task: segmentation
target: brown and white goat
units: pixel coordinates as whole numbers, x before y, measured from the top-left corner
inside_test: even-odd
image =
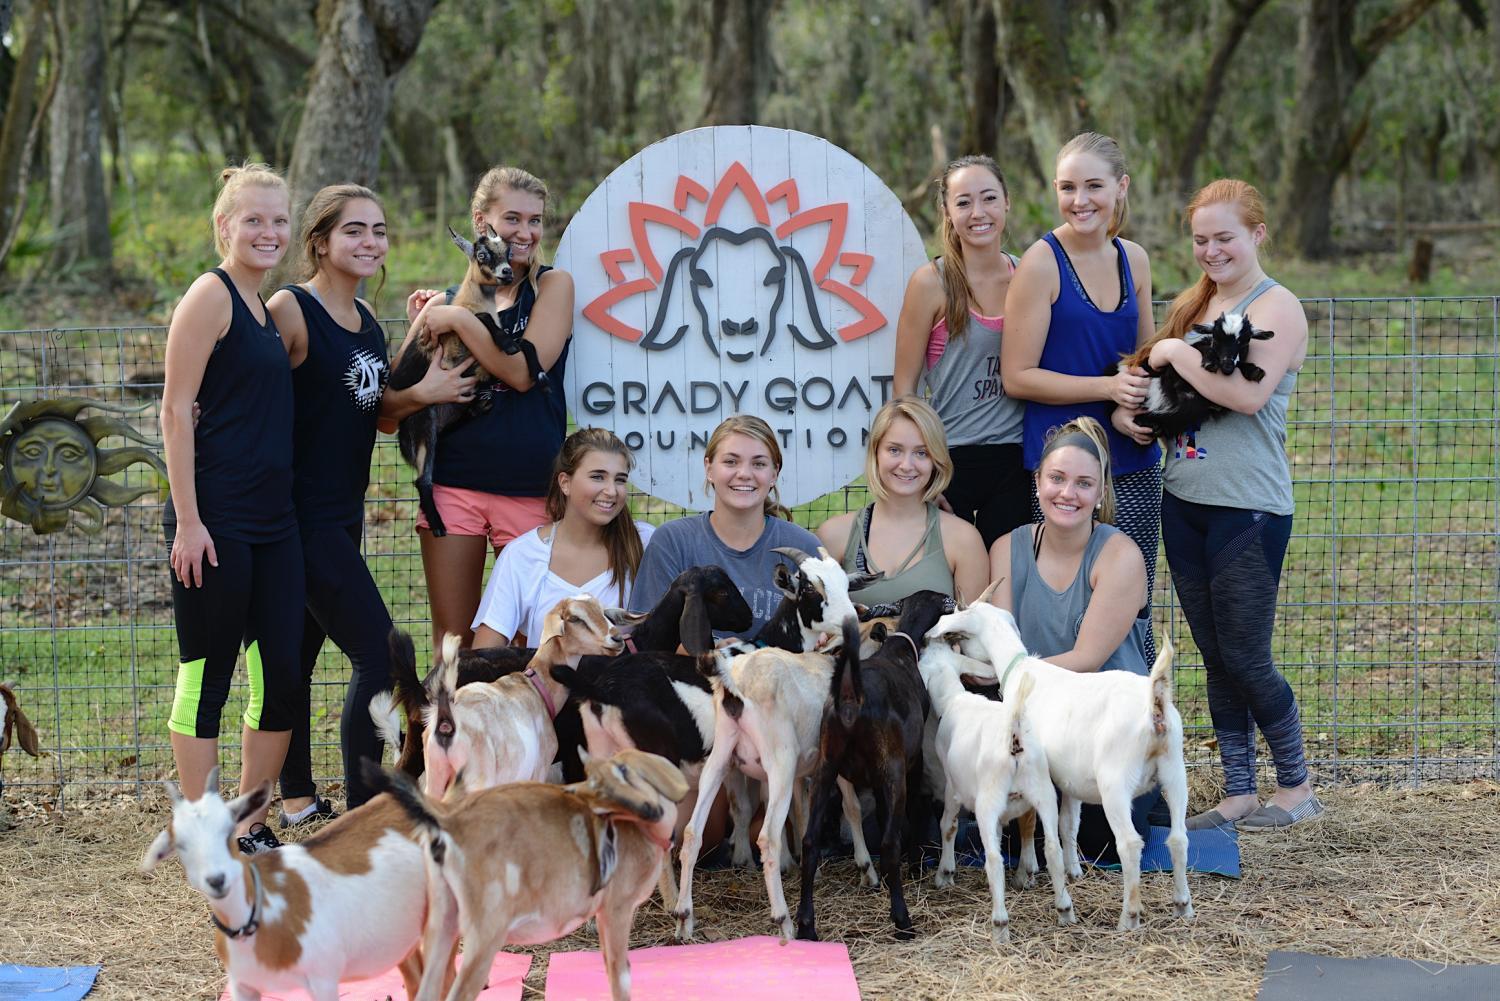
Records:
[[[680,772],[664,758],[629,749],[609,759],[587,761],[588,780],[568,787],[519,782],[436,804],[423,795],[404,773],[367,768],[373,787],[387,787],[418,826],[418,837],[424,841],[433,903],[423,939],[424,954],[446,955],[462,933],[465,960],[447,1001],[471,1001],[479,995],[495,954],[502,946],[539,944],[563,937],[594,917],[613,1001],[628,1001],[630,996],[629,937],[636,910],[650,896],[667,849],[677,807],[688,787]],[[421,982],[416,1001],[437,1001],[441,979],[436,970]]]
[[[467,789],[474,791],[509,782],[547,780],[559,745],[553,722],[569,691],[551,675],[553,667],[566,663],[573,667],[584,654],[619,654],[624,645],[596,597],[584,593],[562,600],[546,615],[537,651],[523,672],[506,675],[491,683],[458,686],[459,637],[450,634],[444,639],[442,673],[426,717],[424,788],[430,796],[440,796],[461,772]]]
[[[7,684],[0,683],[0,726],[0,760],[15,740],[26,753],[33,757],[39,757],[41,753],[37,734],[32,724],[20,707],[18,699],[12,687]],[[4,784],[3,771],[0,771],[0,794],[3,794]]]
[[[339,981],[374,976],[398,965],[410,996],[424,972],[419,945],[427,911],[425,853],[413,836],[415,821],[389,796],[378,796],[328,825],[311,839],[252,857],[239,853],[233,835],[237,824],[262,812],[271,795],[269,782],[227,803],[218,794],[218,768],[212,770],[201,798],[189,802],[170,781],[165,785],[172,800],[172,818],[145,853],[141,870],[146,873],[174,853],[181,860],[189,885],[208,900],[215,933],[215,950],[226,972],[232,1001],[258,1001],[262,993],[302,989],[315,1001],[337,1001]],[[434,982],[451,975],[451,948],[434,967]]]

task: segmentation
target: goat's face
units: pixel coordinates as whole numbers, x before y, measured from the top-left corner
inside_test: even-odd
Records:
[[[580,594],[562,600],[546,615],[538,647],[555,638],[559,640],[563,656],[576,666],[577,659],[585,655],[619,655],[624,649],[624,643],[617,628],[607,615],[597,598],[588,594]]]
[[[948,644],[967,657],[988,661],[993,665],[1026,651],[1014,617],[1009,611],[985,602],[942,616],[927,634],[928,641]],[[987,648],[981,638],[987,635],[999,648]]]
[[[449,231],[454,242],[466,255],[477,272],[481,285],[511,285],[514,281],[514,273],[510,263],[512,252],[511,246],[497,235],[494,229],[486,224],[484,234],[477,236],[472,243],[459,235],[450,226]]]
[[[209,775],[203,795],[196,800],[186,800],[172,782],[164,783],[172,802],[172,818],[167,828],[160,833],[146,852],[141,865],[142,871],[149,871],[174,853],[181,860],[190,887],[211,900],[222,900],[241,886],[244,869],[233,839],[235,826],[264,809],[270,797],[269,782],[227,803],[218,794],[218,771],[216,767]]]
[[[692,653],[704,652],[712,646],[712,630],[738,633],[749,629],[753,623],[753,613],[740,590],[724,569],[716,565],[689,568],[677,577],[672,586],[683,594],[683,610],[680,623],[682,644]]]
[[[778,564],[776,582],[785,595],[796,603],[798,623],[805,632],[839,634],[845,618],[859,619],[849,593],[851,580],[840,564],[821,547],[816,557],[788,547],[778,547],[775,551],[791,557],[798,562],[795,577],[787,571],[784,564]]]

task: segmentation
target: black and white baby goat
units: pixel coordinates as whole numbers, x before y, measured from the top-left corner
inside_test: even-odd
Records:
[[[1120,362],[1119,369],[1139,366],[1146,369],[1150,378],[1146,402],[1141,413],[1134,418],[1137,424],[1151,429],[1161,438],[1170,440],[1210,418],[1225,413],[1226,408],[1205,397],[1170,365],[1158,371],[1148,364],[1149,346]],[[1265,371],[1248,359],[1250,341],[1268,339],[1275,335],[1272,331],[1257,330],[1243,314],[1223,313],[1211,324],[1195,324],[1184,339],[1200,353],[1204,370],[1227,376],[1237,370],[1250,382],[1260,382],[1264,377]]]

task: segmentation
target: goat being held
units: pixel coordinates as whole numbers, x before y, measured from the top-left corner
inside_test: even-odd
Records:
[[[473,401],[466,404],[453,403],[433,404],[411,414],[400,421],[398,438],[401,454],[418,472],[416,483],[421,509],[434,536],[446,536],[446,527],[433,500],[433,467],[439,434],[466,413],[487,411],[492,404],[483,384],[493,381],[493,376],[473,361],[468,368],[482,383]],[[489,226],[472,243],[448,228],[454,242],[469,258],[469,267],[451,302],[474,312],[499,343],[502,336],[492,288],[513,284],[514,274],[509,263],[511,248]],[[418,383],[428,371],[434,351],[441,351],[447,368],[465,365],[471,354],[457,333],[444,333],[432,344],[421,314],[415,322],[418,328],[392,370],[388,385],[393,389],[405,389]]]
[[[1160,370],[1152,369],[1147,361],[1150,349],[1149,344],[1119,363],[1120,371],[1135,366],[1146,368],[1150,379],[1146,401],[1141,412],[1133,418],[1138,425],[1154,430],[1158,437],[1169,440],[1202,424],[1206,419],[1226,413],[1226,408],[1205,397],[1170,365]],[[1255,329],[1244,314],[1223,313],[1211,324],[1195,324],[1184,339],[1200,353],[1204,370],[1227,376],[1237,370],[1250,382],[1260,382],[1264,377],[1264,370],[1250,361],[1248,355],[1250,341],[1270,339],[1275,332]]]

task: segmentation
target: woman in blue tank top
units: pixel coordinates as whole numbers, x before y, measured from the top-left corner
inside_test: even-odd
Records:
[[[506,354],[472,312],[451,305],[436,290],[421,290],[415,297],[423,312],[411,330],[424,326],[435,334],[454,331],[497,382],[488,390],[491,409],[453,424],[440,436],[434,463],[434,499],[448,532],[436,537],[421,517],[417,524],[433,621],[435,649],[444,633],[455,633],[472,642],[470,627],[481,600],[485,555],[549,521],[545,503],[553,463],[567,431],[563,386],[572,325],[574,287],[571,275],[541,264],[540,249],[548,192],[542,181],[518,167],[494,167],[481,177],[471,200],[471,217],[476,234],[492,228],[509,247],[515,283],[494,290],[502,328],[530,343],[545,383],[532,372],[525,352]]]
[[[281,775],[283,827],[333,814],[327,800],[316,798],[310,751],[310,700],[313,671],[325,638],[331,638],[350,661],[352,670],[340,724],[347,804],[352,810],[371,796],[361,773],[360,758],[380,759],[381,747],[368,709],[371,696],[389,686],[388,638],[392,620],[361,553],[364,503],[378,416],[398,415],[432,402],[457,402],[472,394],[475,380],[434,364],[421,382],[405,390],[387,390],[388,365],[385,334],[368,305],[355,297],[360,282],[383,274],[388,245],[383,208],[375,193],[359,185],[344,184],[322,188],[304,208],[300,234],[304,280],[278,290],[267,303],[282,335],[293,371],[293,494],[297,512],[307,599],[299,662],[300,682],[292,739]]]
[[[220,721],[242,641],[245,646],[250,698],[243,717],[242,791],[273,779],[281,767],[295,717],[297,665],[302,620],[303,578],[292,493],[292,392],[290,368],[275,322],[257,293],[264,276],[280,262],[290,240],[290,201],[283,178],[261,163],[225,169],[212,220],[221,265],[197,279],[174,310],[167,338],[161,422],[171,492],[163,513],[164,536],[170,547],[174,616],[179,648],[176,688],[167,725],[183,795],[197,800],[217,763]],[[250,853],[277,846],[259,813],[240,822],[240,849]]]
[[[1048,431],[1080,416],[1090,416],[1106,430],[1114,469],[1119,526],[1136,544],[1147,563],[1148,599],[1153,588],[1160,527],[1160,451],[1154,442],[1141,446],[1129,436],[1129,410],[1144,402],[1147,384],[1143,369],[1115,370],[1119,362],[1153,336],[1149,258],[1139,245],[1117,238],[1127,218],[1129,178],[1118,142],[1096,133],[1081,133],[1059,150],[1053,183],[1063,223],[1025,251],[1006,300],[1007,328],[1000,365],[1007,394],[1027,401],[1022,437],[1025,467],[1035,471]],[[1154,659],[1154,644],[1148,633],[1147,660]]]

